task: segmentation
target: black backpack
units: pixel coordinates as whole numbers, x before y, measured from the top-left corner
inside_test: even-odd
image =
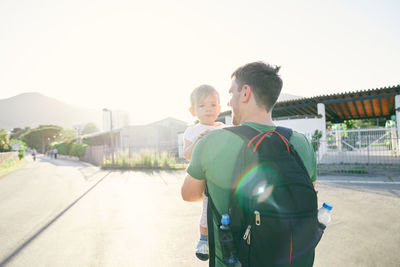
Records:
[[[231,192],[229,212],[230,224],[236,250],[242,267],[302,266],[301,267],[313,266],[315,248],[322,236],[323,230],[317,219],[317,195],[307,171],[301,159],[289,141],[293,130],[286,128],[278,127],[273,131],[260,133],[256,130],[248,126],[224,128],[242,137],[245,141],[237,160],[234,173],[236,180]],[[215,266],[215,243],[213,225],[214,218],[218,220],[216,225],[221,226],[221,218],[206,188],[206,193],[209,197],[208,206],[208,216],[210,259],[209,266]]]

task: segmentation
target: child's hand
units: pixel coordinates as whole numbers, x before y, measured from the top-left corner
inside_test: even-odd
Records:
[[[199,136],[199,138],[200,138],[209,132],[211,130],[206,130],[202,132]]]

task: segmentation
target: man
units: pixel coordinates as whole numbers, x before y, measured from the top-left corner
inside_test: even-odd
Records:
[[[229,201],[231,189],[237,181],[234,172],[236,160],[242,147],[244,140],[236,134],[223,129],[211,132],[204,136],[197,144],[192,153],[191,161],[187,170],[187,175],[181,190],[182,198],[188,202],[201,201],[204,190],[207,182],[208,191],[220,215],[228,212]],[[260,132],[270,131],[276,128],[272,120],[272,110],[279,96],[282,86],[282,81],[278,74],[279,68],[271,66],[262,62],[253,62],[238,68],[231,76],[232,80],[230,91],[231,97],[228,105],[232,108],[234,126],[247,125]],[[315,153],[311,145],[304,135],[293,132],[290,142],[298,153],[304,164],[311,179],[315,185],[317,173]],[[216,266],[228,266],[223,263],[220,245],[216,241],[215,246],[215,260]],[[217,223],[214,227],[215,240],[218,240]]]

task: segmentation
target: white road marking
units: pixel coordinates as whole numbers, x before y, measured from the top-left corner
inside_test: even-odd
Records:
[[[376,181],[358,180],[320,180],[317,182],[324,182],[337,183],[341,183],[358,184],[386,184],[388,185],[397,184],[395,185],[399,184],[400,186],[400,182],[396,182]]]

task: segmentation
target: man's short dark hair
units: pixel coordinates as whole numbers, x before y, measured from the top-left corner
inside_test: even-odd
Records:
[[[258,105],[266,108],[267,112],[271,110],[275,104],[280,94],[283,85],[282,80],[278,74],[280,67],[276,66],[272,66],[263,62],[259,61],[260,62],[255,62],[244,65],[235,70],[231,76],[231,78],[235,78],[236,81],[239,87],[239,91],[242,89],[243,85],[249,85],[252,89],[255,96],[255,100]]]

